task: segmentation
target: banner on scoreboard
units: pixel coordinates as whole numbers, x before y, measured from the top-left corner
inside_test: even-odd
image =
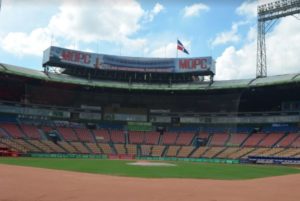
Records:
[[[44,51],[43,60],[43,66],[47,66],[47,65],[65,68],[80,67],[91,68],[103,70],[128,71],[133,72],[145,72],[149,73],[153,72],[162,73],[204,73],[215,74],[215,67],[214,60],[210,57],[181,58],[146,58],[118,56],[99,54],[68,49],[57,47],[52,46]]]

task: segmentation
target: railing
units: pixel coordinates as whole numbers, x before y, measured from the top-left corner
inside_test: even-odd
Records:
[[[107,113],[103,115],[105,120],[118,121],[132,121],[147,122],[147,118],[152,123],[172,123],[172,118],[178,116],[180,123],[193,124],[225,124],[232,123],[236,124],[259,123],[295,123],[300,121],[300,111],[290,112],[279,111],[257,112],[230,112],[208,113],[175,112],[163,112],[165,113],[153,112],[150,111],[149,115],[121,114],[116,113],[112,114]],[[51,119],[56,119],[71,120],[76,117],[77,120],[102,120],[102,111],[70,107],[59,107],[47,105],[27,104],[15,102],[0,101],[0,113],[11,114],[15,114],[21,117],[31,116],[36,117],[40,116]]]

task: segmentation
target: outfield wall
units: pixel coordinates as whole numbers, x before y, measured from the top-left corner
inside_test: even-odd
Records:
[[[135,157],[135,159],[140,160],[146,160],[165,161],[179,161],[194,162],[213,163],[221,163],[234,164],[238,164],[239,162],[239,160],[222,159],[216,159],[196,158],[186,158],[166,157]],[[36,154],[34,153],[29,155],[32,157],[43,158],[73,158],[92,159],[108,159],[111,158],[106,155],[100,155],[80,154]],[[121,159],[118,157],[114,158],[111,159]],[[127,159],[129,158],[125,158],[123,159]]]
[[[49,154],[37,153],[33,153],[28,155],[32,157],[43,158],[74,158],[91,159],[106,159],[108,158],[107,155],[100,155],[84,154]]]

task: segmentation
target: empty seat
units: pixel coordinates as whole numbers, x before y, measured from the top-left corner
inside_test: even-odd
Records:
[[[166,156],[171,157],[176,157],[177,153],[180,148],[180,146],[169,146],[168,150],[167,151]]]
[[[227,146],[240,146],[248,136],[248,134],[242,133],[233,133],[235,134],[231,134],[230,137],[229,141],[227,142]]]
[[[94,130],[93,132],[95,136],[97,142],[101,142],[106,143],[111,141],[109,132],[107,131],[109,130],[103,129],[96,129],[98,130]]]
[[[216,156],[218,158],[229,158],[230,155],[238,151],[239,149],[239,147],[227,147],[225,150]]]
[[[145,144],[150,144],[155,145],[153,144],[158,144],[160,134],[159,132],[151,131],[149,132],[145,132]]]
[[[104,154],[113,154],[113,151],[109,144],[107,144],[99,143],[98,146],[100,147]]]
[[[137,154],[137,145],[133,144],[127,144],[126,146],[127,152],[128,154],[135,155]]]
[[[199,148],[195,150],[191,156],[193,158],[199,158],[210,148],[206,147],[199,147]]]
[[[79,142],[70,142],[71,145],[73,145],[73,147],[74,147],[80,152],[78,153],[87,154],[91,152],[85,147],[83,143]]]
[[[291,145],[300,135],[300,134],[296,133],[291,133],[287,135],[276,145],[279,147],[287,147]]]
[[[178,134],[178,137],[176,143],[178,145],[190,145],[195,135],[195,133],[189,132],[182,132]]]
[[[267,147],[272,147],[275,143],[279,141],[279,139],[280,139],[285,135],[282,133],[270,133],[272,134],[268,134],[258,145],[258,146]]]
[[[126,154],[126,150],[124,146],[124,144],[115,144],[114,146],[117,152],[117,154]]]
[[[152,154],[150,155],[154,156],[161,157],[165,148],[165,146],[161,145],[153,145],[152,150]]]
[[[111,139],[113,143],[125,143],[125,138],[124,131],[122,130],[112,130],[110,131],[111,135]]]
[[[217,133],[213,134],[210,144],[210,145],[215,146],[224,146],[227,141],[229,137],[229,134],[227,133]]]
[[[87,147],[91,150],[93,154],[102,154],[102,152],[96,143],[86,143]]]
[[[62,147],[69,153],[78,153],[78,151],[72,146],[67,142],[63,141],[58,141],[58,144]]]
[[[152,147],[152,145],[141,145],[141,155],[144,156],[150,156],[151,151]]]
[[[177,157],[188,157],[190,154],[195,148],[196,147],[190,146],[182,146],[177,155]]]
[[[178,134],[175,132],[165,132],[162,137],[163,137],[162,139],[162,143],[168,145],[175,145],[175,144],[177,137]]]
[[[2,123],[1,122],[0,127],[3,129],[11,136],[15,138],[23,138],[24,136],[23,134],[16,124],[12,123]]]
[[[202,156],[202,157],[207,158],[212,158],[216,156],[218,154],[226,148],[224,147],[210,147]]]
[[[245,141],[244,146],[253,146],[253,147],[258,145],[259,142],[262,141],[263,138],[266,137],[266,134],[262,133],[255,133],[253,134]]]
[[[129,142],[133,144],[142,144],[144,141],[144,132],[140,131],[129,131]]]
[[[271,149],[272,148],[255,148],[257,149],[253,149],[253,151],[249,152],[243,156],[241,157],[243,158],[247,158],[249,156],[258,156]]]
[[[300,137],[299,135],[291,145],[291,147],[300,147]]]
[[[242,157],[248,153],[252,152],[255,148],[251,147],[252,148],[248,147],[243,147],[239,149],[239,150],[228,155],[228,158],[233,159],[237,159]]]
[[[78,138],[79,136],[80,141],[87,142],[94,142],[94,139],[92,135],[88,129],[84,128],[78,128],[74,129],[77,134]]]
[[[41,136],[38,130],[35,126],[31,125],[21,124],[20,126],[25,134],[31,139],[40,139],[41,137]]]
[[[62,137],[67,141],[78,141],[78,138],[72,129],[73,128],[65,127],[58,127],[58,130]]]

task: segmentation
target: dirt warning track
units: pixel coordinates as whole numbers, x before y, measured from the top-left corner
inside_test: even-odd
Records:
[[[36,168],[5,165],[0,165],[0,201],[92,201],[96,200],[111,201],[184,201],[257,201],[300,201],[300,174],[259,179],[235,181],[185,179],[148,179],[121,177],[93,174],[54,170]]]

